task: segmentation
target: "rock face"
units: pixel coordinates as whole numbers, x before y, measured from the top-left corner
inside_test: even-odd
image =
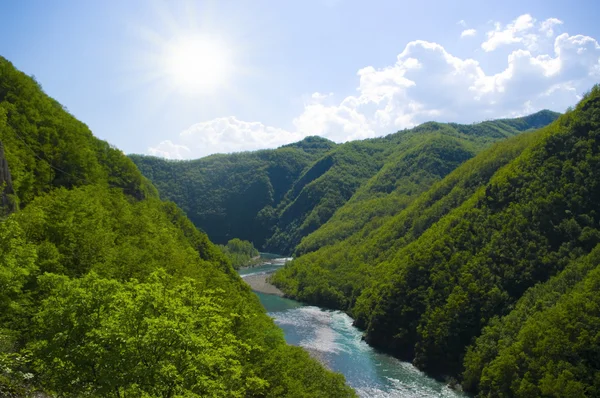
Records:
[[[14,193],[13,189],[12,180],[10,172],[7,161],[4,154],[4,149],[2,144],[0,141],[0,214],[9,214],[15,210],[14,201],[8,196]]]

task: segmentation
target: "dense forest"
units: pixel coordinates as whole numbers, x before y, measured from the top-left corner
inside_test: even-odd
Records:
[[[288,296],[315,305],[347,311],[363,331],[366,342],[481,397],[600,397],[600,87],[595,87],[563,115],[545,110],[522,118],[494,120],[470,125],[431,122],[379,138],[338,144],[316,136],[273,150],[211,156],[193,161],[171,161],[143,155],[127,155],[93,136],[89,129],[43,92],[40,85],[0,57],[0,397],[31,396],[39,391],[51,396],[178,397],[235,396],[355,397],[342,376],[328,371],[301,349],[286,345],[282,333],[234,270],[258,255],[257,248],[296,256],[271,279]]]
[[[225,245],[218,245],[219,248],[231,262],[234,269],[239,269],[240,267],[252,265],[260,261],[260,254],[251,242],[238,239],[239,238],[234,238]]]
[[[366,223],[396,214],[459,165],[493,143],[545,125],[555,120],[558,115],[547,110],[522,118],[497,120],[470,125],[436,123],[432,122],[380,138],[337,145],[318,137],[309,137],[300,142],[272,150],[211,156],[191,161],[171,161],[154,157],[137,155],[129,156],[157,188],[162,198],[175,201],[198,227],[206,232],[214,242],[224,244],[234,237],[250,241],[260,250],[284,254],[302,254],[343,239],[356,232]]]
[[[196,226],[207,233],[213,242],[223,244],[234,238],[251,241],[258,249],[263,248],[270,235],[276,208],[283,203],[286,194],[307,167],[336,145],[320,137],[307,137],[303,141],[273,150],[267,150],[226,155],[215,155],[192,161],[170,161],[150,156],[130,155],[144,176],[148,177],[159,188],[162,198],[176,202]]]
[[[273,277],[273,282],[290,296],[304,301],[347,311],[365,331],[365,339],[371,344],[408,360],[431,374],[455,378],[468,391],[483,397],[592,397],[600,395],[600,201],[600,88],[596,86],[572,109],[545,128],[513,137],[492,146],[457,168],[398,213],[381,219],[371,216],[372,209],[357,209],[358,228],[342,240],[336,238],[315,250],[304,242],[299,247],[302,254]]]
[[[0,397],[30,396],[40,391],[49,396],[74,397],[88,396],[107,397],[243,397],[247,396],[336,397],[354,396],[354,392],[345,385],[343,376],[329,372],[302,349],[286,345],[281,330],[269,319],[256,297],[233,270],[230,260],[171,202],[160,201],[156,190],[121,151],[94,137],[89,129],[43,92],[39,84],[0,57],[0,187],[2,211],[0,215]],[[291,154],[288,167],[304,169],[305,158]],[[330,144],[317,140],[315,146],[317,152]]]

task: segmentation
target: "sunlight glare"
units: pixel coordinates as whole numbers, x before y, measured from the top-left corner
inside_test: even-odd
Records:
[[[212,39],[203,37],[191,37],[172,41],[167,47],[165,57],[165,71],[171,83],[182,92],[189,94],[202,94],[211,93],[226,84],[232,69],[232,61],[229,49],[224,44]]]

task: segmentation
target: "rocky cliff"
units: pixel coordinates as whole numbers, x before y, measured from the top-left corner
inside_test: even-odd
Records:
[[[8,163],[4,155],[4,148],[2,143],[0,141],[0,214],[6,214],[10,213],[15,210],[14,201],[9,197],[14,193],[13,188],[12,181]]]

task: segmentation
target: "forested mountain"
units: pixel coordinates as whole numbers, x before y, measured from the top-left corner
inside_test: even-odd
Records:
[[[215,243],[225,244],[233,238],[251,241],[260,249],[269,236],[274,209],[283,201],[284,197],[305,169],[317,159],[334,147],[334,143],[319,137],[307,137],[303,141],[274,150],[267,150],[226,155],[215,155],[192,161],[171,161],[149,156],[131,155],[130,158],[136,163],[142,174],[148,177],[160,190],[162,198],[173,201],[179,205],[195,225],[205,231]]]
[[[371,219],[348,238],[299,257],[274,276],[274,283],[292,297],[348,311],[365,331],[365,338],[371,344],[413,362],[428,373],[457,377],[466,390],[488,397],[539,396],[600,396],[600,268],[600,87],[594,87],[578,105],[547,127],[500,142],[460,166],[397,214],[379,221]]]
[[[310,137],[298,143],[272,150],[226,155],[215,155],[193,161],[170,161],[153,157],[134,155],[130,156],[140,169],[157,187],[161,196],[180,205],[194,223],[218,243],[224,243],[234,237],[251,241],[262,250],[286,254],[295,252],[301,254],[345,238],[370,221],[395,214],[460,164],[494,142],[546,125],[559,115],[547,110],[522,118],[491,121],[471,125],[447,124],[431,122],[381,138],[358,141],[337,145],[318,137]]]
[[[131,160],[105,142],[96,139],[86,127],[45,94],[34,80],[15,69],[7,60],[0,58],[0,155],[0,192],[2,196],[0,219],[0,397],[28,396],[42,390],[45,396],[78,397],[208,397],[276,396],[305,397],[355,396],[341,375],[327,371],[302,349],[286,345],[281,330],[269,319],[256,297],[233,270],[229,261],[204,233],[197,230],[175,203],[159,201],[155,188],[140,173]],[[307,160],[291,155],[289,163],[290,169]],[[316,147],[330,144],[316,139]]]
[[[471,125],[446,124],[431,122],[375,141],[388,148],[383,166],[376,173],[357,189],[354,195],[335,212],[331,218],[313,233],[305,237],[295,248],[295,254],[300,255],[341,240],[360,230],[365,224],[380,225],[387,217],[397,214],[422,193],[465,161],[495,142],[518,134],[524,131],[544,126],[554,120],[558,115],[548,111],[543,111],[523,118],[500,120]]]

